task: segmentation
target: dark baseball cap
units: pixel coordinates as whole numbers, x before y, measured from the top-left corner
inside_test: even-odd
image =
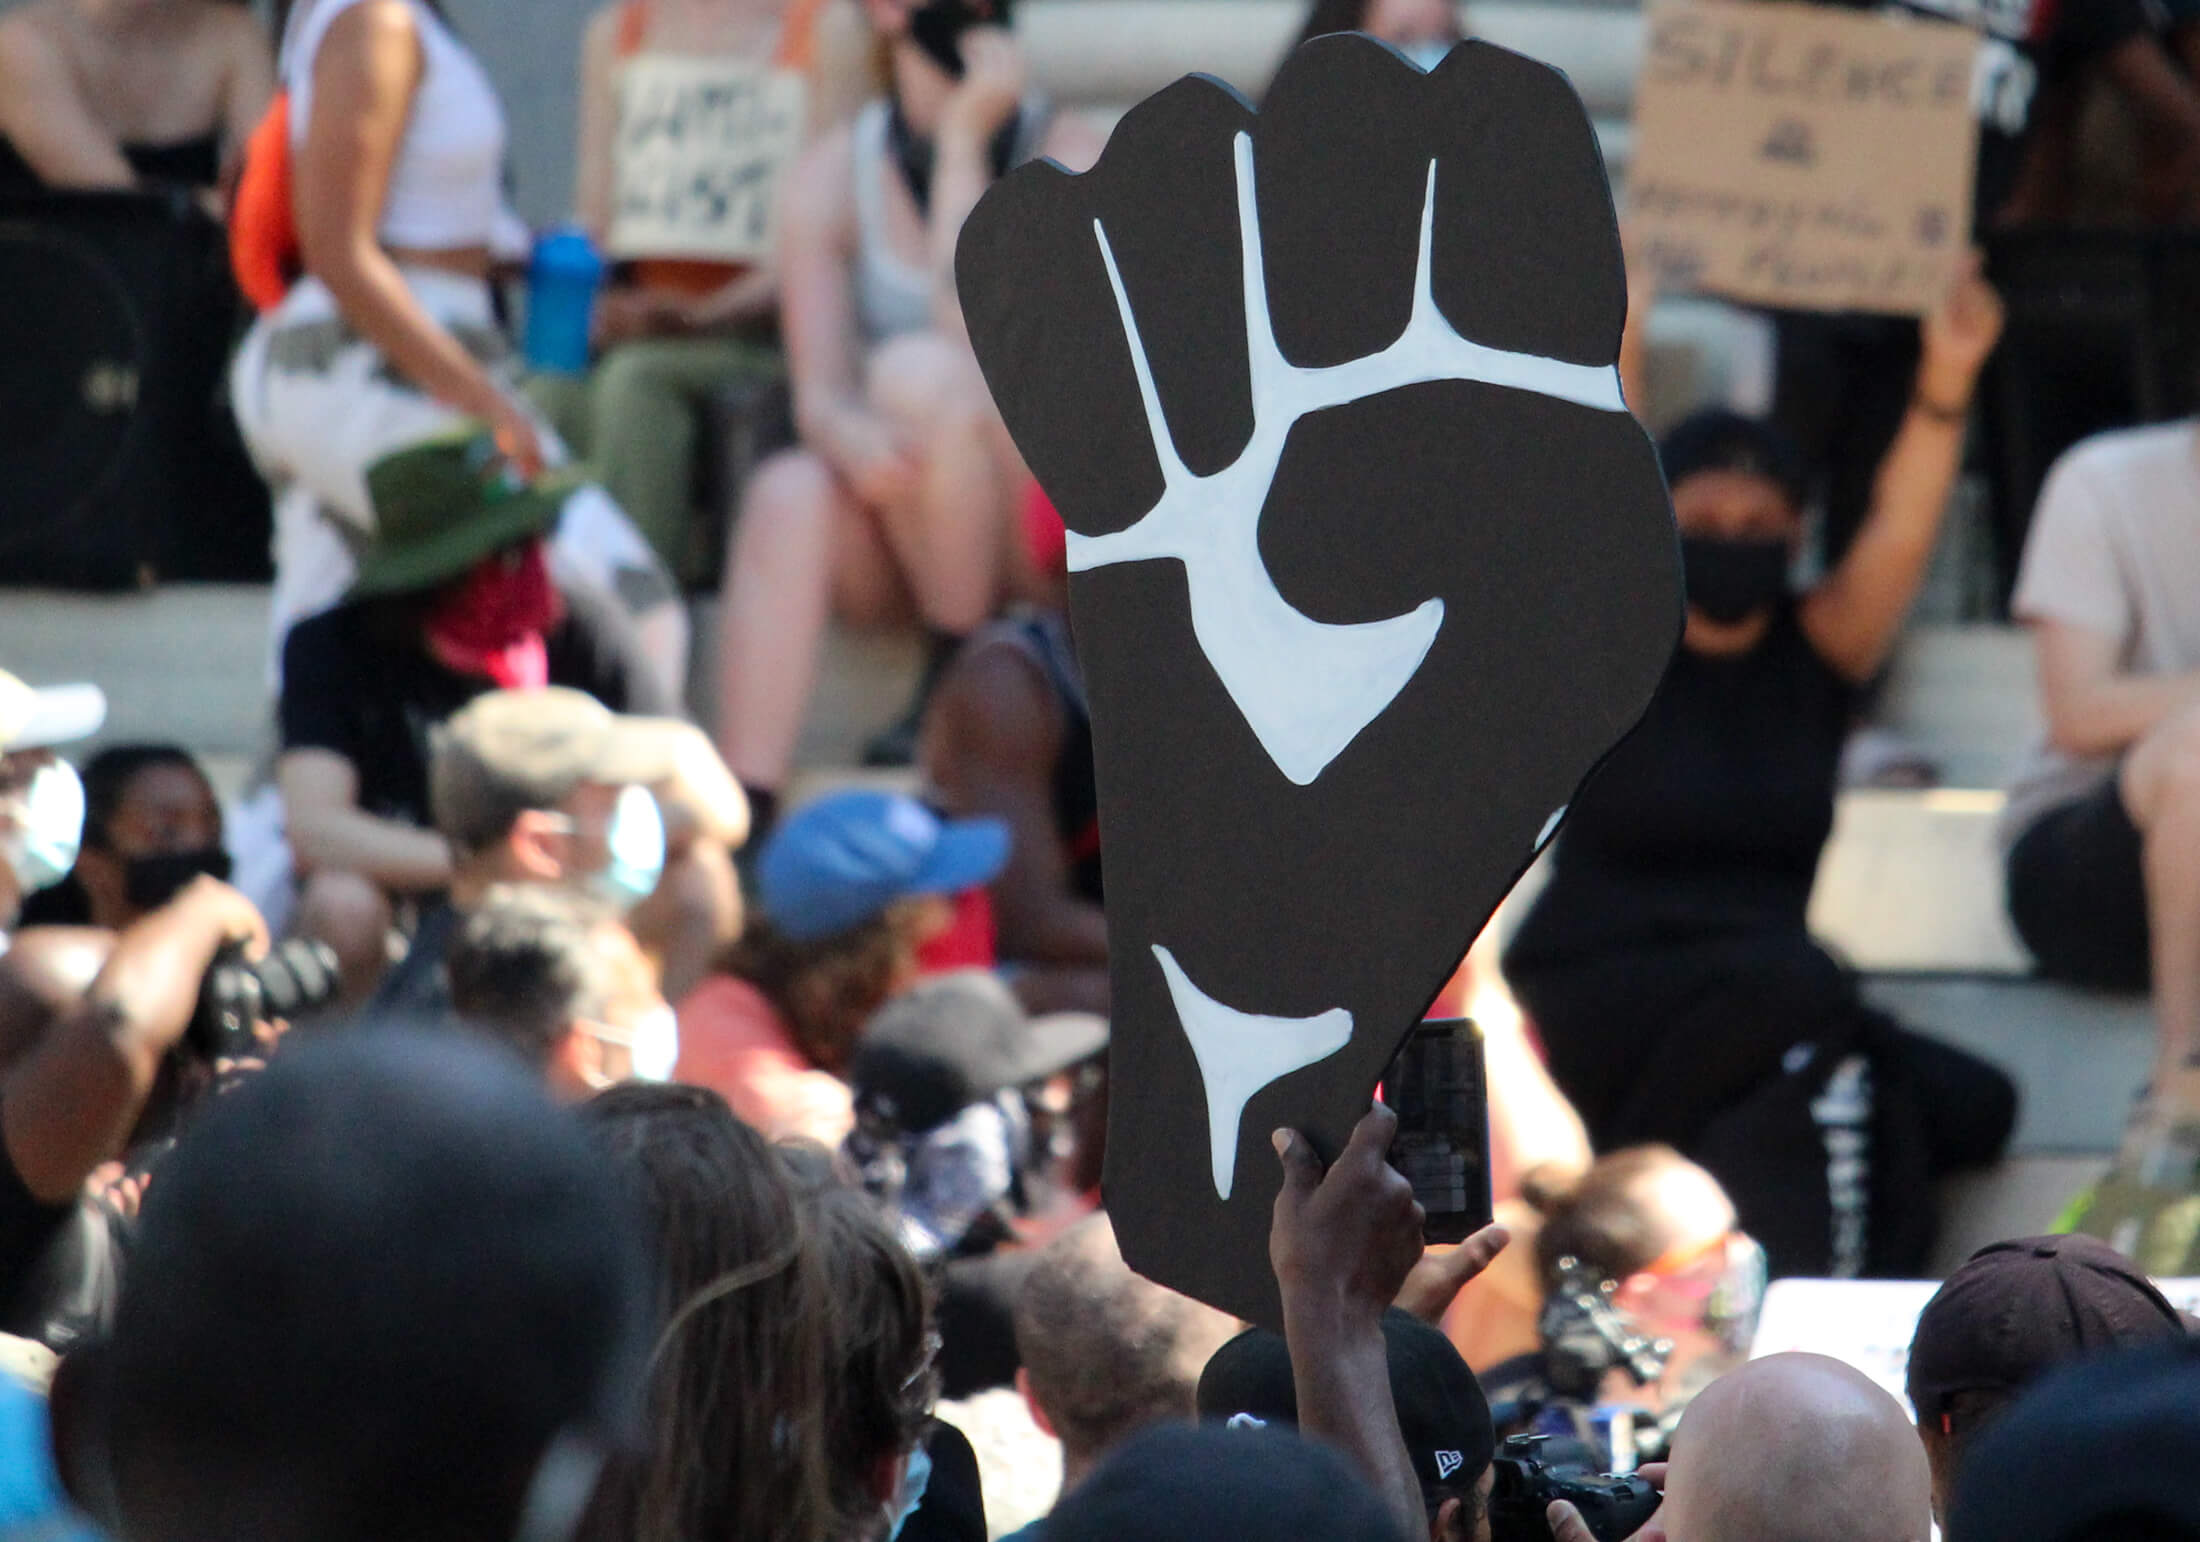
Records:
[[[1494,1457],[1497,1440],[1487,1399],[1473,1373],[1445,1334],[1398,1308],[1390,1308],[1382,1318],[1394,1406],[1416,1473],[1424,1486],[1468,1487],[1477,1482]],[[1208,1362],[1197,1389],[1197,1410],[1202,1422],[1222,1422],[1241,1429],[1249,1425],[1297,1425],[1297,1404],[1288,1348],[1282,1335],[1255,1327],[1228,1341]]]
[[[2070,1234],[2003,1241],[1979,1250],[1943,1284],[1921,1313],[1912,1338],[1906,1388],[1920,1420],[1938,1420],[1952,1397],[1969,1391],[2012,1396],[2063,1364],[2115,1348],[2186,1337],[2188,1325],[2138,1266],[2100,1240]]]
[[[1330,1449],[1278,1430],[1241,1431],[1166,1424],[1139,1432],[1110,1455],[1088,1479],[1069,1494],[1043,1524],[1047,1542],[1302,1542],[1404,1542],[1384,1505],[1363,1477]]]
[[[1061,1013],[1029,1018],[1008,988],[993,974],[972,968],[925,980],[887,1003],[868,1023],[848,1069],[856,1094],[911,1134],[928,1131],[972,1103],[1053,1076],[1106,1050],[1109,1034],[1107,1020],[1091,1013]]]
[[[991,882],[1007,864],[1011,839],[1005,822],[992,817],[946,820],[908,795],[851,789],[818,799],[784,820],[766,841],[755,863],[758,897],[765,916],[785,935],[799,942],[819,941],[871,921],[900,899],[920,895],[949,895]]]
[[[1950,1542],[2196,1542],[2200,1537],[2200,1487],[2192,1479],[2200,1463],[2200,1347],[2189,1340],[2120,1351],[2047,1375],[1980,1437],[1961,1473],[1947,1531]]]

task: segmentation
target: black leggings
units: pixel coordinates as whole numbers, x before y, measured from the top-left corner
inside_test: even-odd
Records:
[[[1853,1273],[1912,1278],[1926,1266],[1937,1225],[1932,1179],[1997,1159],[2015,1122],[2016,1090],[2004,1072],[1975,1056],[1914,1034],[1861,1000],[1853,976],[1802,933],[1771,932],[1649,946],[1562,964],[1509,959],[1512,984],[1543,1035],[1555,1081],[1578,1108],[1599,1151],[1648,1142],[1668,1143],[1708,1168],[1727,1189],[1747,1230],[1765,1245],[1775,1274]],[[1863,1170],[1848,1162],[1855,1148],[1837,1146],[1843,1097],[1866,1087]]]

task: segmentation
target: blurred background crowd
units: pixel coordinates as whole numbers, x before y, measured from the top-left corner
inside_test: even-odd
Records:
[[[727,1538],[1635,1535],[1552,1472],[1633,1473],[1671,1539],[2200,1537],[2181,1475],[2200,1378],[2171,1279],[2200,1264],[2200,429],[2200,9],[2185,0],[1888,0],[1980,35],[1976,255],[1924,318],[1742,309],[1631,272],[1621,380],[1659,451],[1682,537],[1688,627],[1650,716],[1581,791],[1558,840],[1429,1010],[1483,1032],[1498,1230],[1425,1254],[1377,1112],[1327,1171],[1288,1139],[1272,1249],[1288,1332],[1248,1331],[1128,1270],[1102,1207],[1110,1030],[1103,841],[1059,519],[1009,440],[965,337],[952,266],[959,227],[993,181],[1034,158],[1090,167],[1124,107],[1194,69],[1256,96],[1295,41],[1359,29],[1425,68],[1480,37],[1565,68],[1590,107],[1623,210],[1641,10],[1619,0],[859,0],[290,0],[20,0],[0,8],[0,1333],[0,1524],[152,1536]],[[1795,1278],[1937,1280],[1894,1394],[1839,1358],[1747,1355],[1770,1284]]]

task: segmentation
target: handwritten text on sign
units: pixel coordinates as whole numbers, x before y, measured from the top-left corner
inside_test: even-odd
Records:
[[[1788,3],[1658,4],[1649,11],[1645,59],[1637,95],[1635,152],[1628,185],[1631,230],[1664,281],[1754,303],[1800,308],[1922,314],[1939,298],[1969,237],[1977,132],[1972,106],[1978,34],[1942,23]]]
[[[614,205],[609,247],[613,257],[690,258],[747,263],[769,255],[779,178],[800,147],[804,120],[804,82],[798,74],[739,59],[642,54],[627,60],[620,73],[617,134],[614,153]]]

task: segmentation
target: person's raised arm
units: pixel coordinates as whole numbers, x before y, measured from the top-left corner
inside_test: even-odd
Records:
[[[841,127],[804,152],[783,181],[778,240],[782,329],[797,429],[804,445],[831,465],[867,503],[875,507],[897,504],[914,489],[918,470],[914,450],[891,424],[870,408],[863,394],[852,276],[855,211],[855,162],[850,131]]]
[[[169,904],[123,931],[79,1006],[62,1019],[0,1085],[0,1132],[8,1158],[33,1196],[52,1205],[72,1200],[95,1167],[120,1155],[153,1087],[162,1059],[180,1041],[193,1015],[203,979],[220,949],[235,942],[263,952],[268,941],[264,922],[243,895],[213,879],[201,877]]]
[[[0,19],[0,132],[44,183],[54,187],[84,189],[128,189],[138,181],[114,137],[96,119],[78,87],[64,53],[33,11],[26,7]]]
[[[1922,322],[1922,353],[1908,410],[1877,472],[1870,511],[1840,565],[1803,599],[1800,623],[1819,656],[1846,679],[1861,683],[1876,673],[1889,656],[1930,561],[1959,467],[1973,387],[1999,336],[2003,318],[2002,301],[1980,272],[1976,255],[1968,259],[1941,304]]]
[[[747,841],[752,817],[747,798],[709,737],[693,724],[679,724],[672,773],[652,788],[665,814],[667,846],[676,851],[698,836],[713,840],[734,851]]]
[[[1069,865],[1054,818],[1051,783],[1061,751],[1062,726],[1032,665],[1003,648],[988,648],[965,657],[942,683],[927,716],[921,753],[928,780],[948,810],[955,815],[992,815],[1007,820],[1012,836],[1009,861],[993,886],[997,939],[1002,956],[1022,963],[1105,965],[1109,954],[1103,909],[1071,892]]]
[[[1283,1129],[1273,1135],[1285,1177],[1273,1210],[1270,1255],[1281,1293],[1301,1433],[1340,1449],[1374,1483],[1406,1537],[1425,1536],[1428,1526],[1424,1497],[1396,1415],[1381,1320],[1422,1256],[1424,1215],[1408,1180],[1385,1160],[1398,1119],[1379,1104],[1363,1117],[1327,1173],[1305,1136]]]
[[[542,447],[532,419],[422,306],[378,237],[390,176],[425,66],[417,24],[407,0],[361,0],[331,23],[314,59],[311,110],[293,172],[297,228],[305,267],[327,287],[348,323],[422,392],[463,413],[481,418],[495,430],[499,446],[523,477],[542,470]]]
[[[276,763],[276,783],[284,806],[287,834],[295,860],[306,873],[322,869],[354,872],[397,892],[420,892],[445,887],[451,879],[453,863],[449,844],[436,832],[367,813],[358,806],[358,771],[344,756],[323,748],[301,748],[286,751]]]

